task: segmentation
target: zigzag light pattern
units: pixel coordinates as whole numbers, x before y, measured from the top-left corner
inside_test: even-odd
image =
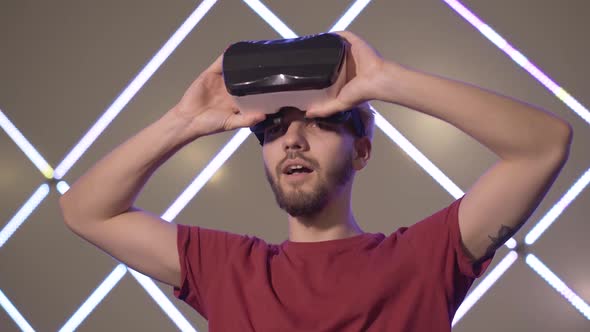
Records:
[[[47,179],[63,177],[67,172],[141,88],[216,2],[211,0],[204,0],[127,87],[58,166],[55,172],[40,154],[0,110],[0,126],[19,147]],[[484,23],[458,1],[450,0],[443,0],[460,15],[552,92],[586,122],[590,124],[590,114],[587,109],[537,68],[521,53],[508,44],[505,39]],[[137,272],[119,264],[66,323],[62,329],[64,331],[74,330],[125,274],[128,270],[162,308],[182,331],[195,331],[155,284],[148,278]],[[218,168],[228,159],[247,137],[248,131],[240,130],[195,179],[162,216],[165,220],[172,221],[213,175]],[[379,114],[378,126],[456,199],[464,193],[458,187],[412,145]],[[590,177],[590,168],[576,182],[559,201],[539,222],[527,235],[526,244],[532,244],[544,232],[588,184]],[[529,254],[526,258],[526,263],[563,296],[579,311],[590,320],[588,305],[533,255]],[[514,252],[510,252],[467,297],[453,320],[453,326],[513,263],[518,255]],[[42,184],[0,232],[0,248],[43,200],[49,193],[49,185]],[[243,0],[248,5],[285,38],[292,38],[298,36],[264,5],[258,0]],[[371,0],[356,0],[329,31],[343,30],[361,13]],[[23,331],[34,331],[30,325],[0,290],[0,304]],[[58,191],[63,194],[69,188],[66,182],[62,181],[57,184]],[[505,244],[512,249],[516,247],[516,241],[512,238]]]

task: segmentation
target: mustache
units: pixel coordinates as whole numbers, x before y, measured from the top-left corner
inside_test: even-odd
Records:
[[[310,165],[315,169],[319,169],[319,163],[316,161],[303,155],[301,152],[295,151],[289,151],[285,156],[278,164],[276,168],[276,170],[277,174],[278,174],[282,173],[282,169],[285,162],[289,160],[296,159],[300,159],[306,162]]]

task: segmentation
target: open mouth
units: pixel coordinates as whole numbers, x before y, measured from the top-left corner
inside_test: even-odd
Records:
[[[313,172],[313,170],[302,165],[293,165],[288,167],[287,167],[285,171],[283,172],[287,175],[292,175],[296,174],[309,173]]]
[[[301,165],[297,164],[293,164],[288,166],[289,167],[284,168],[283,173],[285,180],[289,183],[300,183],[309,179],[310,179],[311,173],[315,171],[311,168]]]

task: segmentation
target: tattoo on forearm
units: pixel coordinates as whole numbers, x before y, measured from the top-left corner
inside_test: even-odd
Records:
[[[488,248],[487,251],[488,254],[492,253],[505,243],[514,233],[514,229],[504,225],[501,225],[497,235],[495,237],[490,235],[488,235],[488,236],[492,242]]]

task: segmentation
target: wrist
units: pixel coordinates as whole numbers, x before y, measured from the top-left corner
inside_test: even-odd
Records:
[[[371,99],[378,100],[390,103],[398,103],[402,91],[403,83],[407,76],[411,74],[411,70],[396,63],[385,61],[384,62],[377,74],[374,84],[373,95]]]
[[[159,126],[163,129],[165,136],[164,138],[173,146],[182,146],[187,144],[202,136],[191,131],[191,125],[194,120],[181,113],[176,106],[167,112],[157,121]]]

